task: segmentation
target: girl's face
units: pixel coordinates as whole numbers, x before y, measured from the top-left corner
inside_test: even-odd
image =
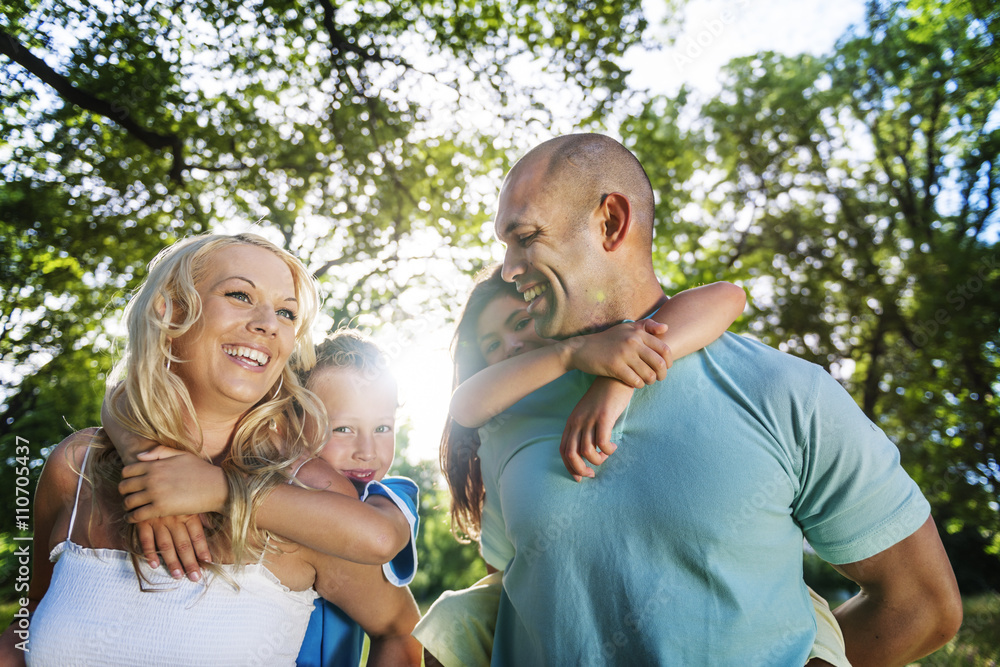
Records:
[[[233,245],[217,250],[211,257],[208,270],[196,286],[203,305],[201,317],[191,330],[172,340],[172,351],[183,362],[174,366],[174,372],[183,379],[197,408],[242,412],[259,401],[277,381],[295,345],[297,308],[295,285],[291,271],[281,258],[266,249],[250,245]]]
[[[319,456],[340,473],[355,482],[362,484],[383,478],[392,464],[395,448],[395,416],[398,398],[396,384],[392,376],[385,372],[371,377],[358,370],[350,368],[326,367],[312,372],[306,387],[318,396],[325,406],[329,417],[330,437]]]
[[[488,366],[528,351],[549,345],[553,341],[538,336],[524,301],[511,295],[504,295],[495,299],[484,308],[478,319],[476,327],[476,343],[484,360]]]

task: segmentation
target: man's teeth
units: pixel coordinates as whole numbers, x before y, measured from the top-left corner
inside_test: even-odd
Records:
[[[539,295],[543,293],[547,288],[543,285],[539,285],[526,290],[523,294],[524,299],[526,302],[530,302]]]
[[[270,358],[267,354],[254,349],[242,346],[224,348],[224,351],[231,356],[243,358],[254,362],[262,366],[266,364]]]

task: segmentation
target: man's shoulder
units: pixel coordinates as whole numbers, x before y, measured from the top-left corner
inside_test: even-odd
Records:
[[[751,336],[726,332],[723,336],[701,351],[723,371],[746,374],[759,381],[781,379],[803,381],[807,384],[812,384],[818,375],[827,375],[826,371],[819,365],[769,346]]]

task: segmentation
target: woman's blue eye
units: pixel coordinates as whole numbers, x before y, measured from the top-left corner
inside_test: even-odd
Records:
[[[242,291],[233,291],[228,293],[227,291],[226,296],[250,303],[251,299],[247,293]]]
[[[294,322],[297,318],[297,315],[289,309],[279,309],[277,312],[280,316]]]
[[[352,432],[351,427],[347,426],[338,426],[340,427],[336,427],[332,428],[333,432],[342,433],[350,433]]]

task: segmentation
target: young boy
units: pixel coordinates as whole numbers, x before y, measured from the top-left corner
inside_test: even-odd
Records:
[[[356,485],[362,500],[372,495],[381,495],[390,499],[405,515],[411,527],[411,541],[383,570],[387,579],[396,586],[405,586],[412,580],[417,566],[416,539],[418,525],[416,484],[405,477],[385,477],[395,455],[395,415],[398,403],[396,382],[387,368],[384,354],[374,343],[355,330],[340,329],[316,347],[317,359],[315,366],[301,378],[303,384],[319,398],[326,408],[329,420],[329,439],[318,455]],[[316,602],[297,662],[298,667],[357,666],[360,661],[364,636],[361,627],[335,606],[320,598]]]

